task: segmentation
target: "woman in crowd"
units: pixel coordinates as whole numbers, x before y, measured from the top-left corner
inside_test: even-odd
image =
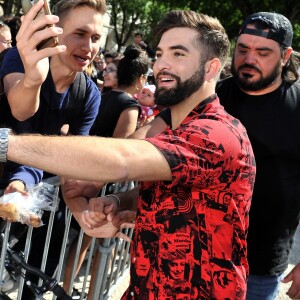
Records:
[[[147,80],[148,62],[147,53],[138,46],[131,45],[126,48],[123,58],[119,60],[118,67],[116,60],[108,64],[104,72],[104,82],[105,86],[109,85],[113,88],[110,92],[103,94],[101,103],[98,115],[91,129],[90,134],[99,136],[125,138],[132,134],[135,130],[137,125],[137,121],[139,114],[140,107],[138,103],[133,97],[133,95],[140,91],[144,86]],[[117,79],[117,86],[116,83],[116,77]]]

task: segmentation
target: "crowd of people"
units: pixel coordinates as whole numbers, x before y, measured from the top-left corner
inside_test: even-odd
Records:
[[[299,147],[300,103],[299,63],[292,49],[293,27],[289,20],[279,13],[258,12],[246,17],[238,33],[232,58],[229,64],[230,42],[223,26],[216,18],[187,10],[170,11],[153,30],[153,39],[158,41],[155,51],[144,42],[141,33],[136,33],[132,42],[122,54],[99,50],[105,0],[61,0],[55,7],[53,17],[45,16],[34,20],[43,3],[36,3],[24,18],[16,35],[17,47],[11,47],[13,38],[8,24],[0,23],[1,78],[0,137],[1,184],[5,194],[15,192],[26,195],[29,188],[48,176],[60,175],[62,200],[55,221],[46,272],[51,277],[57,266],[63,235],[65,205],[73,212],[72,226],[85,231],[77,273],[93,237],[101,238],[121,236],[121,228],[129,221],[136,222],[131,248],[130,284],[122,299],[227,299],[268,300],[275,299],[281,282],[292,282],[287,294],[291,299],[300,298],[300,263],[284,278],[300,214],[300,151]],[[41,263],[41,247],[47,226],[34,229],[29,264],[38,267]],[[137,180],[139,186],[128,192],[111,194],[109,184]],[[68,291],[76,249],[71,245],[65,273],[64,289]],[[52,48],[37,49],[38,43],[52,36],[58,36],[59,44]],[[30,290],[25,288],[21,299],[35,299]],[[100,267],[95,256],[93,275]],[[99,196],[104,185],[108,188],[105,196]],[[21,240],[14,248],[19,251],[23,245]],[[12,224],[12,230],[19,231],[19,224]],[[48,216],[44,214],[43,219],[46,225]]]

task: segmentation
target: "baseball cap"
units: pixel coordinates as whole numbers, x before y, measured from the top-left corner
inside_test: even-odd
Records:
[[[251,15],[247,17],[243,23],[239,32],[239,35],[244,34],[248,34],[260,36],[264,37],[268,39],[271,39],[277,42],[281,45],[285,47],[289,47],[292,45],[293,33],[293,29],[291,24],[289,20],[284,16],[278,13],[272,12],[259,12]],[[269,30],[268,32],[258,29],[253,29],[247,28],[248,24],[254,23],[257,21],[264,23]]]

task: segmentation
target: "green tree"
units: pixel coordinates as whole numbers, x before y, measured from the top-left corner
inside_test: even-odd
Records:
[[[22,9],[21,0],[0,0],[0,4],[3,10],[4,16],[12,16],[19,15],[23,14]],[[59,1],[60,0],[52,0],[50,1],[49,2],[51,7]],[[31,0],[27,0],[29,1]]]
[[[1,6],[3,10],[4,16],[12,16],[17,15],[21,13],[21,1],[19,0],[1,0],[0,3]]]
[[[292,23],[294,30],[294,35],[293,46],[295,50],[300,49],[300,34],[299,30],[300,22],[300,1],[298,0],[277,1],[271,0],[229,0],[225,1],[215,0],[208,1],[196,0],[152,0],[158,3],[162,3],[170,9],[186,9],[186,8],[207,14],[218,18],[226,29],[227,32],[230,39],[233,39],[237,34],[242,21],[250,14],[260,11],[274,11],[285,15]]]
[[[110,16],[111,14],[111,22],[119,49],[126,44],[132,36],[134,31],[141,31],[145,36],[147,41],[151,43],[151,33],[152,29],[157,23],[165,12],[175,9],[189,9],[204,13],[218,18],[226,29],[230,39],[233,39],[237,34],[242,21],[250,14],[259,11],[275,11],[284,15],[291,21],[294,29],[294,34],[293,49],[300,51],[300,0],[294,0],[278,1],[270,0],[229,0],[225,1],[217,0],[206,1],[200,0],[107,0]],[[21,13],[21,0],[0,0],[0,4],[2,7],[6,16],[11,16]],[[53,6],[59,0],[50,0],[50,6]]]
[[[147,16],[149,11],[149,7],[152,1],[146,0],[136,0],[132,1],[124,0],[107,0],[108,7],[108,11],[110,15],[111,19],[111,25],[113,26],[113,30],[118,48],[118,51],[120,51],[121,47],[125,45],[132,36],[135,31],[139,31],[143,28],[147,21]]]

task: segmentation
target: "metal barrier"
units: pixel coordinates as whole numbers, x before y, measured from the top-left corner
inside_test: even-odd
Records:
[[[116,238],[102,239],[93,238],[89,247],[88,253],[84,264],[80,268],[85,268],[84,272],[83,281],[79,283],[75,275],[84,234],[81,229],[78,235],[78,240],[76,252],[68,294],[71,295],[75,281],[77,287],[80,291],[80,299],[85,299],[87,293],[92,293],[92,300],[104,299],[108,299],[109,291],[116,283],[119,278],[123,276],[124,271],[130,267],[129,243]],[[60,253],[56,253],[59,255],[59,262],[54,275],[57,281],[62,283],[64,274],[66,260],[72,236],[74,237],[74,230],[71,230],[71,223],[72,215],[66,207],[65,227],[63,240]],[[7,244],[11,247],[18,241],[12,237],[10,232],[11,224],[7,222],[3,222],[2,235],[2,244],[0,260],[0,279],[2,278],[0,285],[0,293],[6,284],[5,280],[8,276],[6,266],[7,252],[6,254]],[[56,212],[51,212],[48,226],[41,267],[41,271],[44,272],[46,267],[51,236],[53,229],[54,216]],[[20,300],[22,296],[22,293],[25,282],[24,278],[20,276],[16,278],[13,289],[5,293],[12,299]],[[28,259],[30,252],[35,250],[31,248],[31,242],[32,234],[35,229],[29,226],[23,225],[27,228],[25,246],[23,251],[26,263]],[[98,253],[100,257],[95,277],[93,286],[87,287],[90,282],[91,268],[94,256]],[[125,184],[117,184],[113,185],[113,192],[125,191],[133,188],[135,184],[132,182]],[[55,186],[55,195],[58,197],[60,185],[57,177],[53,177],[44,181]],[[132,233],[132,229],[126,229],[125,233],[131,237]],[[38,285],[42,284],[41,278]],[[51,298],[56,300],[56,295]]]

